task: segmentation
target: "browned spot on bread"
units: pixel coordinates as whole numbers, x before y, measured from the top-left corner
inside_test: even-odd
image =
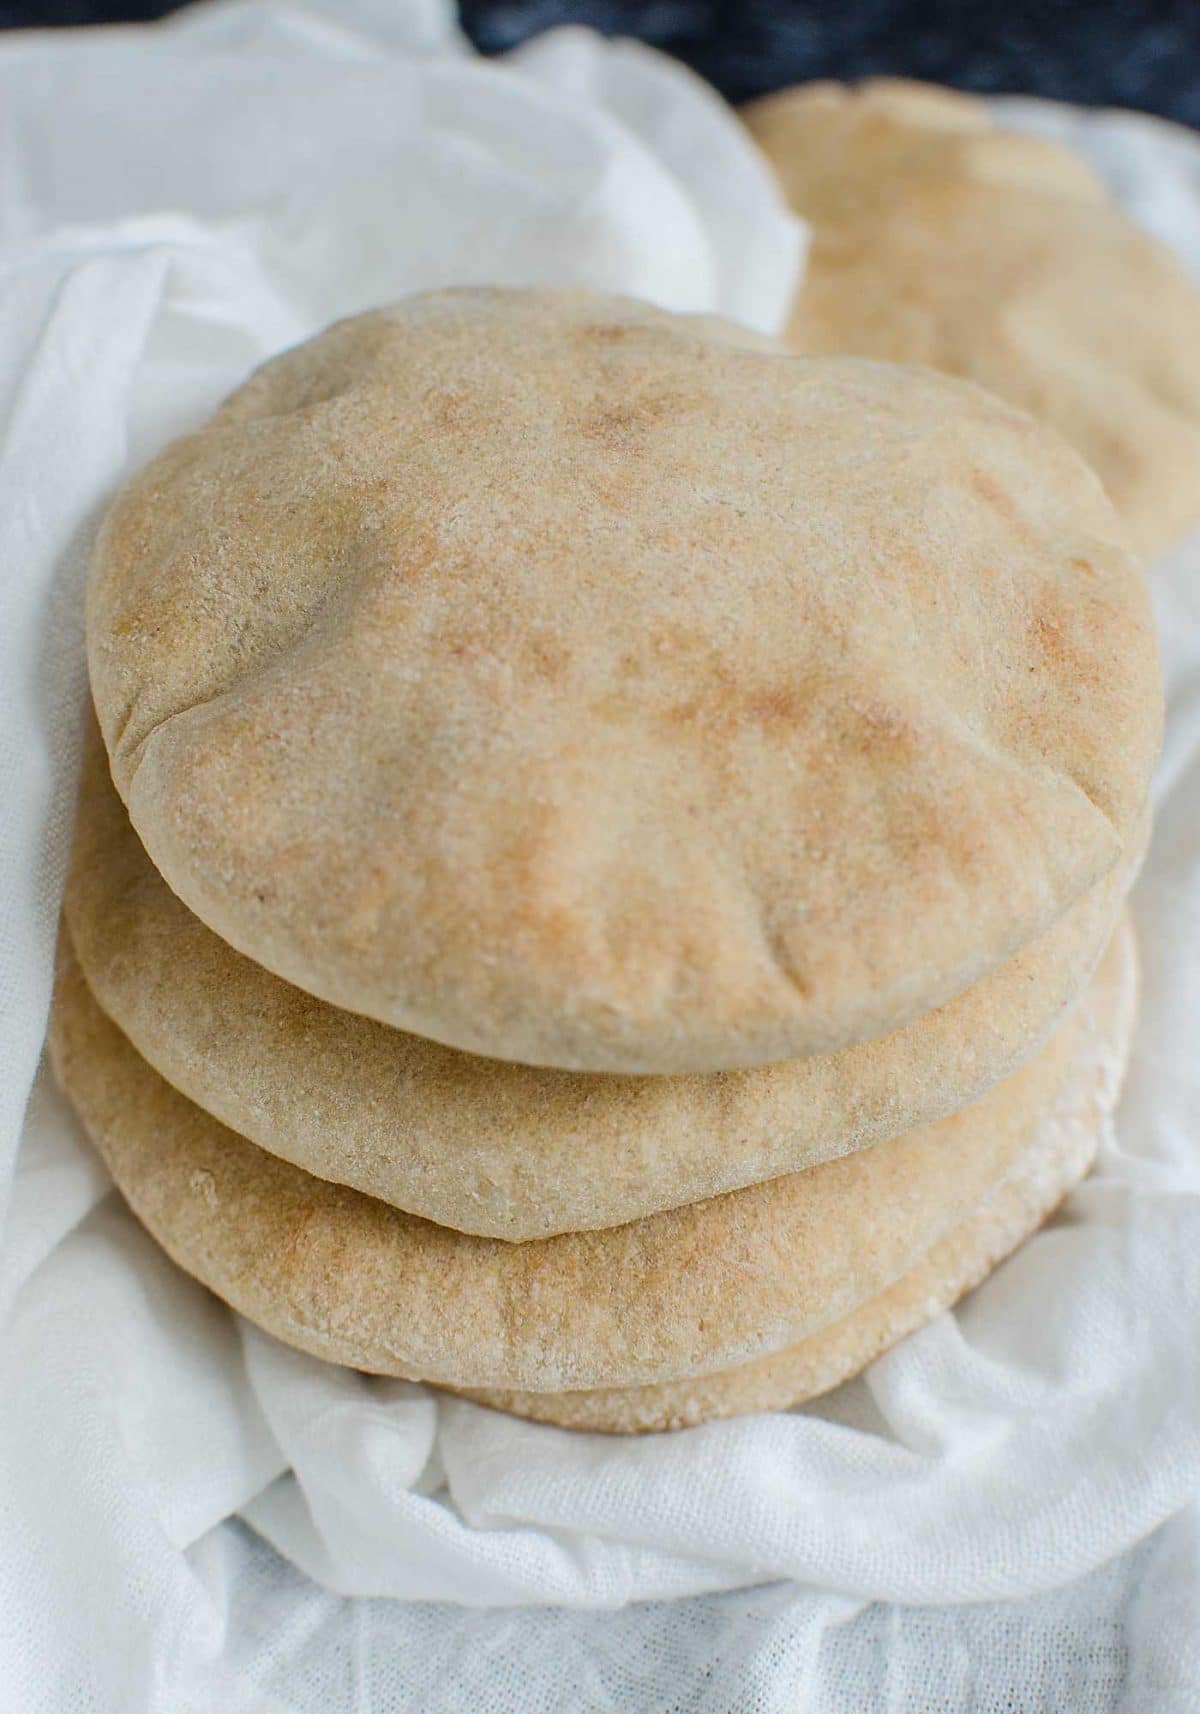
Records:
[[[565,677],[571,665],[572,655],[570,648],[551,633],[543,631],[529,635],[526,645],[526,659],[532,673],[540,678],[557,682]]]
[[[1057,674],[1069,677],[1079,694],[1103,691],[1120,663],[1104,645],[1112,631],[1113,616],[1108,604],[1096,599],[1089,600],[1084,611],[1088,622],[1080,624],[1080,603],[1068,605],[1055,589],[1045,588],[1039,592],[1030,616],[1030,635],[1045,665]]]
[[[1063,664],[1066,656],[1066,650],[1060,625],[1054,618],[1044,613],[1036,613],[1031,617],[1030,628],[1034,640],[1043,654],[1059,665]]]
[[[585,967],[594,951],[585,912],[567,894],[555,861],[557,842],[561,836],[560,817],[552,810],[530,803],[525,827],[500,854],[493,881],[512,902],[510,918],[512,929],[525,957],[534,963],[551,962],[564,946],[585,955]]]
[[[596,409],[583,418],[580,425],[581,431],[589,440],[613,449],[628,449],[637,431],[648,425],[649,418],[636,406],[631,404],[619,404]]]
[[[482,661],[495,653],[495,639],[488,633],[478,629],[473,629],[452,633],[444,638],[441,645],[442,652],[452,660],[465,663]]]
[[[802,688],[794,684],[783,684],[753,692],[744,699],[742,712],[743,718],[759,726],[797,725],[804,721],[811,712],[810,698]]]
[[[580,329],[579,336],[581,343],[606,343],[615,344],[629,340],[639,330],[629,324],[606,323],[587,325]]]
[[[692,402],[685,393],[672,389],[648,390],[627,399],[594,407],[583,416],[580,423],[581,432],[591,442],[616,449],[629,449],[638,436],[688,409]]]
[[[449,391],[433,395],[425,402],[431,425],[443,428],[455,433],[469,433],[482,426],[478,406],[466,392]]]
[[[886,752],[892,760],[900,750],[914,756],[921,746],[921,733],[916,723],[899,709],[878,699],[854,702],[848,710],[849,717],[844,737],[845,744],[861,753],[877,752],[882,756]]]
[[[1008,519],[1016,520],[1018,513],[1011,496],[1005,487],[989,473],[976,469],[971,474],[971,486],[975,493],[988,504],[996,508]]]
[[[669,729],[695,732],[707,738],[727,738],[748,727],[763,731],[787,731],[805,727],[813,712],[810,686],[792,679],[747,686],[707,647],[697,651],[694,638],[688,631],[662,627],[651,640],[656,655],[673,655],[681,664],[689,654],[696,658],[695,692],[663,709],[660,718]]]

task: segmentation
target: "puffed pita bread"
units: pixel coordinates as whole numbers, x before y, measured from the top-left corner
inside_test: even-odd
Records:
[[[750,102],[740,113],[771,160],[789,198],[806,203],[809,218],[820,227],[882,213],[892,195],[902,194],[905,180],[938,175],[1068,196],[1097,206],[1111,201],[1101,177],[1075,152],[1036,136],[997,129],[983,100],[942,86],[879,77],[850,86],[829,80],[794,86]]]
[[[675,1382],[554,1394],[496,1390],[465,1391],[465,1396],[498,1409],[571,1429],[627,1434],[673,1430],[731,1416],[794,1407],[833,1389],[976,1286],[1051,1214],[1058,1203],[1093,1164],[1104,1119],[1115,1104],[1124,1067],[1124,1058],[1115,1054],[1093,1086],[1079,1085],[1079,1102],[1055,1107],[1056,1122],[1043,1123],[1008,1177],[961,1223],[894,1284],[846,1316],[797,1343],[722,1372]],[[1134,1006],[1133,937],[1125,935],[1125,948],[1132,964],[1123,977],[1128,1004]]]
[[[183,1094],[251,1141],[320,1177],[346,1184],[447,1227],[513,1240],[617,1224],[815,1164],[926,1123],[964,1105],[1033,1052],[1080,992],[1107,942],[1129,876],[1115,871],[1091,888],[1046,934],[951,1002],[897,1033],[823,1056],[724,1074],[633,1078],[535,1069],[463,1054],[315,1000],[229,948],[172,894],[147,857],[112,786],[100,738],[93,728],[88,741],[65,911],[77,956],[93,996],[146,1060]]]
[[[986,103],[974,95],[949,87],[906,78],[881,76],[865,79],[855,87],[854,94],[864,112],[908,122],[912,127],[970,134],[991,132],[992,124]],[[795,89],[803,89],[806,103],[811,108],[832,112],[837,120],[847,98],[847,86],[833,80],[814,80]],[[746,105],[745,112],[768,108],[772,98],[768,96]],[[828,141],[831,152],[841,145],[836,133]]]
[[[1091,169],[1069,150],[1044,140],[993,129],[982,105],[967,119],[968,99],[929,89],[869,83],[854,89],[828,84],[801,86],[750,104],[743,116],[780,177],[790,201],[814,228],[808,268],[787,335],[798,350],[849,353],[927,364],[978,382],[1057,428],[1099,473],[1141,552],[1160,552],[1200,522],[1200,297],[1175,256],[1123,216]]]
[[[1128,961],[1119,943],[1105,959],[1084,1001],[1035,1058],[970,1108],[936,1125],[799,1174],[608,1230],[515,1244],[454,1233],[302,1172],[238,1137],[177,1093],[142,1060],[92,999],[64,936],[50,1040],[54,1065],[65,1090],[134,1212],[176,1261],[267,1331],[313,1354],[368,1370],[473,1387],[571,1391],[709,1375],[797,1341],[843,1317],[902,1277],[1025,1159],[1041,1127],[1091,1109],[1128,1032],[1129,1005],[1121,973]]]
[[[1045,930],[1128,851],[1160,739],[1160,690],[1146,587],[1098,484],[1066,446],[1002,403],[947,377],[870,362],[776,355],[634,303],[574,293],[473,290],[426,295],[350,321],[265,365],[200,432],[176,443],[128,486],[104,522],[90,579],[87,623],[93,688],[117,783],[145,845],[172,888],[216,932],[256,962],[330,1002],[474,1053],[574,1070],[706,1072],[824,1052],[901,1027],[960,992]]]

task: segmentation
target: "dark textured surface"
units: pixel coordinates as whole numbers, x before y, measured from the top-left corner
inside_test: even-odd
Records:
[[[539,30],[561,22],[586,22],[607,32],[638,35],[686,59],[735,100],[794,81],[821,76],[853,77],[876,72],[904,73],[984,91],[1017,91],[1094,104],[1117,104],[1142,108],[1200,125],[1200,0],[1004,0],[991,4],[955,4],[950,0],[699,0],[463,0],[465,27],[484,51],[501,51]],[[0,0],[0,25],[73,23],[152,16],[171,8],[158,0],[132,0],[106,5],[95,0]]]

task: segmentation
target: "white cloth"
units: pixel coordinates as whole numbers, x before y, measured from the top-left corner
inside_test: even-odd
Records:
[[[647,51],[574,32],[538,43],[501,68],[476,62],[433,0],[327,0],[325,11],[241,2],[150,29],[0,41],[0,1196],[13,1192],[0,1250],[0,1711],[185,1714],[190,1710],[533,1710],[554,1707],[782,1711],[820,1693],[822,1708],[1174,1710],[1200,1705],[1200,1557],[1192,1499],[1200,1490],[1200,1064],[1200,549],[1155,570],[1171,703],[1157,833],[1137,902],[1146,974],[1145,1012],[1130,1087],[1100,1169],[1057,1222],[973,1296],[817,1408],[636,1442],[570,1435],[311,1362],[244,1326],[166,1261],[123,1208],[43,1075],[16,1146],[44,1027],[82,697],[79,588],[94,518],[126,469],[204,413],[255,360],[334,315],[421,286],[458,281],[579,281],[774,326],[789,298],[801,239],[729,116],[697,80]],[[1200,232],[1200,144],[1134,119],[1024,112],[1092,147],[1131,207],[1171,236]],[[1175,1514],[1169,1529],[1116,1567],[1097,1568]],[[989,1597],[1023,1600],[988,1627]],[[786,1576],[804,1585],[714,1595]]]

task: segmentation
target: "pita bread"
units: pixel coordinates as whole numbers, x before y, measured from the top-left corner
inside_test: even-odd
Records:
[[[1126,219],[1086,163],[1058,144],[992,129],[981,106],[969,128],[929,121],[942,92],[930,90],[927,103],[889,87],[820,85],[780,92],[745,109],[746,122],[775,167],[790,202],[814,227],[808,272],[787,334],[791,344],[807,352],[849,352],[936,367],[978,382],[1057,428],[1099,473],[1141,552],[1160,552],[1200,522],[1200,296],[1173,254]]]
[[[794,86],[747,104],[740,114],[771,161],[787,195],[819,229],[882,216],[893,198],[904,195],[907,184],[925,177],[946,177],[1064,196],[1093,205],[1111,205],[1103,180],[1075,152],[1037,137],[997,129],[983,100],[935,85],[879,78],[850,87],[830,80]]]
[[[116,781],[146,848],[172,888],[209,927],[250,958],[329,1002],[468,1051],[533,1064],[627,1073],[709,1071],[827,1052],[900,1027],[953,997],[1041,933],[1127,853],[1159,742],[1161,694],[1146,590],[1097,482],[1066,447],[1002,403],[946,377],[860,361],[779,356],[638,304],[577,293],[470,291],[431,294],[344,323],[261,369],[201,432],[179,441],[128,486],[102,527],[89,587],[91,679]]]
[[[986,103],[977,97],[957,89],[910,79],[891,77],[873,77],[860,82],[852,92],[863,113],[905,122],[912,128],[964,133],[989,133],[993,127]],[[837,124],[848,99],[848,87],[834,80],[815,80],[782,93],[789,96],[803,94],[805,110],[831,114]],[[774,97],[769,95],[747,105],[744,112],[769,111]],[[779,105],[789,112],[793,104],[790,100]],[[837,146],[831,141],[831,152]]]
[[[111,783],[102,744],[93,728],[85,759],[75,845],[64,905],[73,943],[92,995],[145,1059],[182,1093],[251,1141],[309,1171],[451,1228],[514,1240],[616,1224],[813,1165],[931,1121],[966,1104],[1032,1052],[1079,994],[1109,937],[1128,876],[1114,872],[1090,889],[1046,934],[941,1009],[890,1036],[820,1056],[728,1074],[633,1078],[537,1069],[466,1055],[336,1008],[295,989],[226,946],[173,895],[144,852]]]
[[[1103,1118],[1115,1103],[1120,1067],[1113,1063],[1111,1083],[1096,1088],[1093,1106],[1060,1124],[1044,1124],[1009,1176],[957,1227],[943,1238],[899,1281],[840,1320],[796,1343],[720,1373],[638,1387],[555,1393],[465,1389],[464,1396],[497,1409],[575,1430],[631,1434],[674,1430],[736,1415],[791,1408],[832,1390],[975,1287],[1052,1213],[1055,1207],[1094,1162]]]
[[[175,1260],[267,1331],[314,1354],[367,1370],[472,1387],[567,1391],[678,1379],[728,1368],[816,1333],[891,1285],[1013,1171],[1045,1124],[1085,1121],[1124,1049],[1129,1011],[1121,943],[1106,958],[1084,1002],[1033,1060],[970,1108],[917,1132],[817,1168],[617,1228],[516,1244],[454,1233],[307,1174],[246,1142],[180,1096],[146,1064],[96,1006],[65,940],[51,1030],[52,1058],[64,1088],[131,1207]]]

